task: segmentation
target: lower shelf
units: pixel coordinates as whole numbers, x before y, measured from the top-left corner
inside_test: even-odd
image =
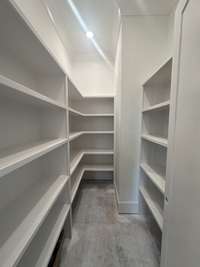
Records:
[[[55,247],[65,222],[70,210],[70,205],[65,204],[60,210],[60,207],[55,207],[48,217],[47,216],[47,220],[45,223],[41,228],[37,236],[31,245],[29,249],[23,258],[19,265],[19,267],[47,267],[52,255],[53,251]]]
[[[152,214],[158,225],[162,232],[163,226],[163,217],[161,212],[157,204],[154,200],[150,195],[146,189],[142,186],[140,188],[140,192],[145,202]]]
[[[65,186],[68,180],[68,176],[59,176],[57,179],[45,180],[39,184],[37,183],[34,185],[21,196],[13,202],[11,203],[11,207],[7,207],[5,211],[1,215],[0,228],[2,232],[0,233],[1,237],[0,252],[0,261],[2,267],[15,266],[17,265],[30,243],[38,231],[40,227],[48,215],[50,210],[58,198]]]
[[[71,197],[71,202],[73,202],[75,198],[76,194],[78,190],[82,179],[84,174],[86,171],[103,172],[109,172],[114,170],[113,166],[105,165],[85,165],[81,167],[76,177],[74,184],[72,188]]]
[[[74,174],[73,173],[79,164],[84,155],[113,155],[113,150],[102,150],[95,149],[91,150],[85,150],[78,152],[77,153],[71,162],[70,167],[70,174]],[[106,166],[102,166],[103,169]]]
[[[143,162],[140,166],[141,168],[145,173],[148,177],[158,189],[164,196],[165,190],[165,181],[164,177],[163,177],[154,171],[148,164],[144,163]]]
[[[72,203],[73,202],[75,198],[77,192],[79,188],[84,172],[84,170],[85,169],[81,168],[76,178],[76,182],[75,180],[74,184],[72,188],[71,199]]]

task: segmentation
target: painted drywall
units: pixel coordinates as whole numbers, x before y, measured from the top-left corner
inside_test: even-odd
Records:
[[[122,16],[122,33],[121,60],[122,60],[120,73],[119,70],[116,75],[122,77],[115,77],[115,81],[118,80],[117,91],[116,101],[118,102],[120,114],[119,120],[117,127],[117,135],[116,145],[117,157],[119,157],[117,169],[118,170],[117,187],[119,206],[119,210],[122,212],[138,212],[138,198],[139,176],[140,146],[141,116],[142,90],[142,85],[144,82],[151,74],[171,53],[171,40],[170,40],[172,20],[171,16]],[[119,64],[120,60],[115,63]]]
[[[73,61],[72,64],[72,68],[73,78],[76,84],[83,95],[87,95],[94,96],[102,95],[109,96],[114,94],[114,85],[113,87],[114,72],[112,68],[110,68],[104,60],[98,56],[93,57],[91,58],[89,54],[88,56],[79,57],[78,59]]]
[[[117,199],[118,203],[119,202],[119,198],[118,194],[119,188],[119,169],[120,165],[121,155],[119,150],[120,146],[118,143],[120,139],[120,131],[121,111],[121,95],[122,93],[121,88],[121,84],[122,72],[121,74],[122,66],[122,54],[121,56],[122,50],[122,30],[120,26],[120,28],[119,37],[116,52],[115,66],[114,73],[114,81],[115,95],[114,112],[115,116],[114,127],[115,131],[114,142],[114,183]]]

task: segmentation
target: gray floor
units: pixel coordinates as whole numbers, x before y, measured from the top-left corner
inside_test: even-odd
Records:
[[[130,216],[118,215],[116,210],[113,186],[109,184],[84,184],[81,188],[75,209],[72,238],[69,243],[64,245],[61,267],[158,267],[159,254],[154,241],[143,218],[140,216]]]

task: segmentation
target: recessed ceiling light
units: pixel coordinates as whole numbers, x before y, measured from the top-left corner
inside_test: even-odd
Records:
[[[92,39],[94,36],[93,32],[90,31],[86,32],[86,34],[87,38]]]

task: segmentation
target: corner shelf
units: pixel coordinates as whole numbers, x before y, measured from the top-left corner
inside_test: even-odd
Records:
[[[73,187],[72,185],[71,201],[73,202],[78,190],[83,177],[84,173],[88,171],[91,172],[113,172],[114,169],[113,166],[105,165],[84,165],[82,166],[81,166],[79,171],[76,177],[76,182],[75,180]]]
[[[61,146],[67,143],[67,139],[63,138],[58,138],[58,139],[42,141],[24,146],[17,147],[9,149],[3,150],[0,153],[0,177],[1,177],[11,172],[40,157]]]
[[[151,135],[147,134],[143,134],[142,137],[143,139],[159,145],[160,145],[164,147],[168,147],[168,140],[164,138],[158,137]]]
[[[149,178],[155,185],[164,196],[165,190],[165,181],[164,177],[163,177],[155,172],[148,164],[144,163],[143,162],[140,166],[141,168]]]
[[[6,238],[6,242],[1,246],[0,253],[0,260],[2,267],[12,266],[16,266],[19,261],[43,222],[47,216],[51,208],[55,203],[67,182],[69,177],[65,176],[61,176],[54,180],[47,180],[43,182],[37,183],[29,190],[22,195],[14,203],[10,203],[13,207],[6,212],[6,216],[2,216],[1,224],[5,223],[7,225],[8,222],[12,222],[13,218],[17,223],[20,217],[19,210],[28,211],[28,213],[20,224],[16,225],[16,229],[13,229],[12,233],[10,233],[10,228],[6,226],[3,233],[1,233],[2,238]],[[32,207],[30,211],[28,207]]]
[[[163,227],[163,217],[161,212],[157,204],[144,187],[140,187],[140,192],[142,196],[144,199],[144,200],[152,214],[158,225],[161,231],[162,231]]]
[[[92,149],[94,150],[85,150],[79,151],[73,159],[70,165],[70,174],[74,174],[73,173],[79,164],[81,160],[84,156],[85,155],[113,155],[114,153],[114,151],[112,150]]]

